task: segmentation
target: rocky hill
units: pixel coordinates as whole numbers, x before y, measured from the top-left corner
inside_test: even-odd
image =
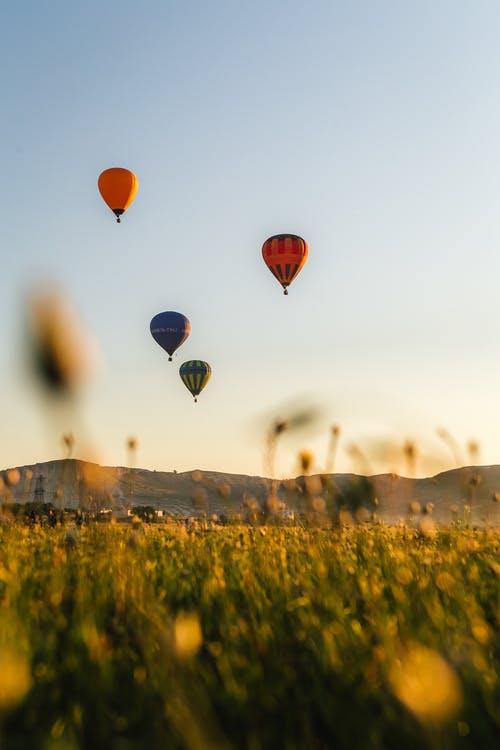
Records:
[[[220,515],[230,516],[262,509],[287,513],[350,513],[360,518],[375,516],[388,523],[394,523],[409,516],[420,516],[432,504],[432,517],[442,525],[460,519],[479,525],[500,523],[500,466],[465,467],[445,472],[430,478],[410,479],[391,474],[364,477],[350,474],[318,475],[275,481],[259,477],[197,470],[183,473],[154,471],[121,467],[105,467],[75,459],[66,459],[7,469],[0,472],[0,501],[5,502],[52,502],[59,507],[125,510],[134,505],[149,505],[176,516],[189,517]]]

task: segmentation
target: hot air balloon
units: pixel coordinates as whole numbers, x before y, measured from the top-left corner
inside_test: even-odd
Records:
[[[150,325],[150,330],[152,335],[155,340],[169,355],[169,361],[172,361],[172,355],[181,344],[185,341],[189,334],[191,328],[190,323],[187,317],[181,313],[169,311],[159,313],[152,318]]]
[[[284,289],[284,295],[288,294],[287,288],[297,275],[307,259],[308,253],[308,246],[304,239],[296,235],[290,234],[279,234],[268,238],[264,243],[262,249],[262,253],[265,263]]]
[[[120,217],[133,201],[137,192],[138,186],[138,180],[134,173],[127,169],[115,167],[107,169],[101,173],[98,179],[98,187],[102,197],[111,210],[113,211],[117,218],[117,222],[120,223]]]
[[[197,397],[209,381],[211,374],[211,368],[208,363],[200,360],[191,360],[183,363],[180,368],[179,373],[184,384],[194,397],[194,401],[197,402]]]

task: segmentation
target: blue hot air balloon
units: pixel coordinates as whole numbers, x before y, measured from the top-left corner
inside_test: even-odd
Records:
[[[152,318],[150,325],[150,330],[152,335],[155,340],[169,355],[169,361],[172,361],[172,356],[179,346],[185,341],[189,334],[191,326],[187,317],[180,313],[172,311],[160,312]]]

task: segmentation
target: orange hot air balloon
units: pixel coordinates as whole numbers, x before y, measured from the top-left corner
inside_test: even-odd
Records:
[[[297,275],[306,261],[308,254],[308,246],[304,239],[296,235],[290,234],[279,234],[271,237],[264,242],[262,249],[263,259],[270,270],[282,286],[284,290],[284,295],[288,294],[287,288]]]
[[[98,179],[98,187],[102,197],[111,210],[116,214],[118,224],[121,222],[120,217],[133,201],[137,192],[138,186],[138,181],[136,176],[131,170],[117,167],[107,169],[101,173]]]

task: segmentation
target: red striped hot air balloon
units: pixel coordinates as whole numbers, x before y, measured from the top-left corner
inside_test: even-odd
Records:
[[[308,254],[308,246],[304,239],[294,234],[279,234],[271,237],[266,240],[263,245],[262,250],[263,259],[270,270],[282,286],[284,290],[284,295],[288,295],[288,287],[297,275],[306,261]]]

